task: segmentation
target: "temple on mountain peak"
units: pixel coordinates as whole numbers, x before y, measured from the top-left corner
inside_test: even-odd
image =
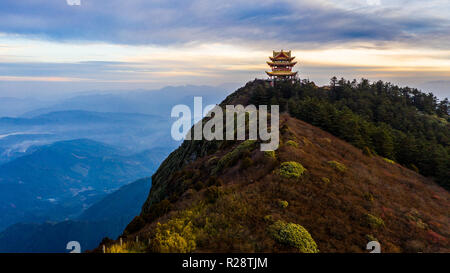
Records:
[[[297,72],[292,72],[292,68],[296,65],[297,62],[294,62],[295,57],[291,57],[291,51],[286,51],[280,50],[282,51],[273,51],[273,56],[269,57],[271,61],[266,62],[271,68],[272,71],[265,71],[269,77],[271,81],[278,80],[295,79],[297,75]]]

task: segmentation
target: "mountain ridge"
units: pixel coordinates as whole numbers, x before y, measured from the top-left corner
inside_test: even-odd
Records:
[[[110,242],[106,247],[125,252],[273,252],[303,252],[302,244],[318,245],[307,250],[325,252],[365,252],[367,242],[375,240],[381,243],[383,252],[448,252],[450,229],[448,222],[449,193],[434,182],[384,156],[382,149],[391,147],[358,148],[319,128],[284,113],[280,119],[281,147],[274,153],[263,153],[256,148],[259,142],[237,141],[184,141],[180,147],[169,155],[152,177],[153,185],[140,215],[129,224],[123,234],[125,240],[138,236],[152,240],[150,244],[130,245],[126,248],[119,248],[116,243]],[[279,104],[283,112],[296,110],[294,102],[303,103],[297,98],[333,95],[339,89],[329,88],[322,90],[306,80],[299,85],[281,84],[274,88],[263,80],[249,83],[229,96],[221,104],[222,108],[225,104]],[[376,125],[360,123],[375,132],[390,134],[389,129]],[[360,89],[373,88],[377,93],[378,83],[367,87],[363,80]],[[351,121],[356,117],[344,111],[348,117],[342,121]],[[280,236],[285,232],[294,232],[287,237]],[[217,175],[210,175],[219,167]],[[310,110],[310,115],[317,113]],[[316,117],[323,117],[318,112]]]

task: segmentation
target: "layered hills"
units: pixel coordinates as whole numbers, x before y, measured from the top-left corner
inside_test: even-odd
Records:
[[[33,223],[45,221],[58,221],[75,218],[85,209],[103,198],[107,194],[137,179],[151,175],[167,153],[162,149],[157,148],[136,154],[128,154],[113,146],[86,139],[76,139],[78,140],[63,141],[38,147],[31,153],[13,160],[0,166],[0,230],[19,222]]]
[[[74,241],[80,242],[81,250],[86,250],[96,247],[104,237],[110,237],[114,238],[121,234],[123,230],[126,226],[134,217],[140,213],[140,205],[146,198],[151,185],[151,178],[144,178],[126,185],[108,195],[88,208],[77,218],[60,222],[30,223],[20,223],[12,225],[0,233],[0,253],[60,253],[69,252],[66,248],[67,242]]]

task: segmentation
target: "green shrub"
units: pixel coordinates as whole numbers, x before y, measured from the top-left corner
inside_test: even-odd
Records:
[[[146,248],[147,248],[145,244],[138,242],[130,241],[132,242],[123,242],[122,245],[117,243],[110,246],[106,248],[106,253],[142,253],[146,252]]]
[[[263,216],[265,217],[263,218],[265,222],[272,223],[273,223],[274,220],[272,215],[265,215],[267,216]]]
[[[316,243],[306,229],[300,225],[292,223],[287,223],[283,221],[276,221],[275,223],[269,226],[269,232],[277,242],[296,248],[299,252],[304,253],[318,253],[319,251]]]
[[[421,220],[423,219],[418,219],[415,224],[416,224],[417,227],[421,229],[425,229],[424,230],[428,228],[428,225]]]
[[[189,253],[194,251],[196,247],[196,243],[195,241],[196,237],[193,231],[193,225],[191,221],[187,219],[181,218],[170,219],[166,224],[157,223],[156,232],[154,239],[152,241],[152,250],[156,252],[163,253]]]
[[[378,241],[377,238],[370,234],[368,234],[367,236],[366,234],[366,239],[369,241]]]
[[[227,167],[232,166],[239,158],[242,154],[246,152],[248,153],[253,149],[256,142],[255,140],[246,140],[238,145],[237,147],[230,152],[223,156],[218,162],[216,167],[212,170],[212,174],[215,174],[220,171]]]
[[[233,151],[237,152],[238,153],[242,152],[246,150],[249,151],[253,150],[254,146],[254,145],[256,142],[256,140],[245,140],[236,147]]]
[[[264,151],[264,156],[269,158],[276,159],[276,155],[275,151]]]
[[[406,218],[415,224],[418,228],[423,229],[427,229],[428,227],[428,226],[421,218],[420,213],[415,209],[413,209],[405,215]]]
[[[387,158],[383,158],[384,161],[391,164],[395,164],[395,161],[392,160]]]
[[[299,178],[306,170],[300,163],[293,161],[289,161],[287,162],[283,162],[280,166],[280,175],[287,178]]]
[[[326,177],[322,177],[321,179],[323,183],[324,182],[326,184],[330,183],[330,179]]]
[[[298,146],[300,145],[296,142],[292,140],[288,140],[286,143],[286,145],[295,147],[296,148],[300,147]]]
[[[288,201],[283,200],[279,200],[278,203],[278,205],[282,208],[287,208],[289,205]]]
[[[384,221],[382,219],[371,214],[366,214],[365,217],[365,224],[370,227],[373,228],[377,228],[381,227],[385,225]]]
[[[292,134],[288,126],[286,125],[288,124],[283,124],[280,129],[280,133],[283,134],[288,133]]]
[[[335,161],[328,161],[329,166],[330,165],[336,170],[340,172],[345,172],[346,170],[346,166],[343,164],[339,162]]]
[[[373,195],[369,192],[364,194],[364,199],[368,201],[372,202],[374,199]]]

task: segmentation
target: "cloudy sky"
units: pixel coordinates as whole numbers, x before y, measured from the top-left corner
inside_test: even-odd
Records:
[[[408,85],[435,92],[440,96],[450,96],[450,0],[238,0],[21,0],[0,0],[0,97],[15,94],[34,96],[48,92],[75,92],[89,90],[112,90],[151,89],[169,85],[197,84],[216,85],[227,83],[243,83],[252,79],[265,77],[266,62],[273,49],[291,49],[299,62],[297,69],[301,78],[308,78],[318,84],[326,84],[333,75],[350,79],[364,77],[374,80],[380,79],[403,85]]]

